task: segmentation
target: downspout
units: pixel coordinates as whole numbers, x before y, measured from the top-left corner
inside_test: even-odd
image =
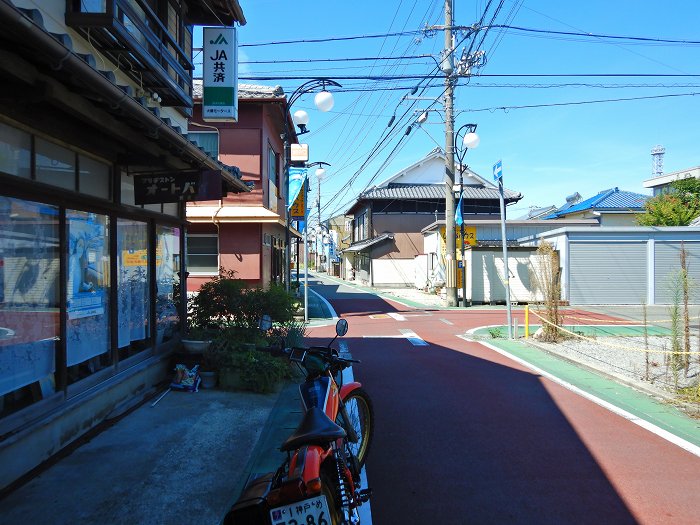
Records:
[[[218,214],[222,211],[223,207],[223,200],[219,200],[219,207],[216,211],[212,216],[212,222],[215,226],[217,230],[217,249],[219,257],[218,256],[217,272],[219,272],[219,268],[221,268],[221,252],[219,243],[220,235],[220,231],[219,220],[217,220]]]

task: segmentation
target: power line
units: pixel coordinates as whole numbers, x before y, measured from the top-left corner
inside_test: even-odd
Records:
[[[462,78],[555,78],[559,77],[570,78],[582,78],[586,77],[603,78],[613,78],[617,77],[632,78],[693,78],[700,77],[700,74],[678,74],[644,73],[554,73],[550,74],[488,74],[466,75]],[[429,74],[427,75],[358,75],[334,76],[333,78],[337,80],[371,80],[382,81],[405,80],[421,80],[442,78],[439,74]],[[309,80],[317,77],[309,76],[248,76],[246,77],[239,77],[239,80],[255,81]]]
[[[338,62],[361,61],[383,61],[408,60],[428,58],[436,59],[430,54],[424,54],[422,55],[399,56],[377,57],[346,57],[332,58],[310,59],[296,59],[274,60],[261,60],[239,61],[239,64],[272,64],[303,63],[326,62]]]
[[[625,35],[618,35],[573,31],[562,31],[522,27],[505,24],[491,24],[483,26],[478,24],[476,27],[454,26],[453,30],[469,30],[474,32],[487,31],[491,29],[503,29],[509,31],[515,31],[548,35],[580,37],[586,39],[596,39],[623,40],[632,43],[659,45],[669,44],[674,45],[700,45],[699,40],[660,38]],[[292,44],[321,43],[340,41],[349,41],[361,39],[370,39],[422,35],[431,34],[430,30],[425,29],[378,34],[354,35],[342,37],[333,37],[310,39],[306,39],[239,44],[239,47],[257,47]]]
[[[494,28],[503,28],[507,30],[552,35],[574,36],[581,37],[599,39],[626,40],[634,42],[639,42],[657,44],[692,45],[699,45],[700,41],[692,40],[668,39],[645,37],[630,36],[590,33],[586,32],[565,31],[547,30],[508,25],[493,25]]]
[[[644,100],[678,97],[693,96],[700,95],[700,92],[694,92],[690,93],[672,94],[650,96],[634,97],[624,98],[569,102],[559,103],[538,104],[515,106],[505,106],[486,108],[460,110],[459,113],[468,113],[489,111],[490,112],[501,110],[507,111],[517,109],[525,109],[551,107],[579,105],[627,101]]]
[[[337,41],[346,41],[362,39],[368,39],[383,38],[405,36],[413,36],[422,34],[423,30],[414,30],[412,31],[406,31],[380,34],[360,35],[341,37],[335,37],[312,39],[307,39],[280,41],[246,44],[239,44],[239,47],[254,47],[278,45],[290,44],[321,43]]]

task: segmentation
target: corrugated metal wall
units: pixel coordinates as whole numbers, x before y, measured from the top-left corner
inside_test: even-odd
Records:
[[[682,304],[682,291],[679,287],[678,279],[681,267],[680,260],[681,243],[677,241],[671,242],[655,241],[654,269],[655,277],[655,304],[674,304],[674,290],[678,291],[679,304]],[[700,303],[700,242],[683,242],[686,253],[686,259],[691,285],[689,290],[690,302],[694,304]]]
[[[619,242],[612,240],[605,242],[571,242],[569,246],[570,263],[569,274],[570,304],[641,304],[646,301],[647,279],[647,242]]]

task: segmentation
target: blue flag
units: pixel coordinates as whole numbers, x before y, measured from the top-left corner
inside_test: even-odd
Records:
[[[290,209],[296,200],[299,193],[303,187],[307,174],[308,168],[292,167],[288,167],[289,183],[289,190],[287,208]]]
[[[455,213],[455,224],[460,227],[463,223],[462,206],[462,202],[463,196],[464,195],[460,194],[460,198]]]

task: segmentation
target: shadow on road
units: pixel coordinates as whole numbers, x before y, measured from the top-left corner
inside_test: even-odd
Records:
[[[367,464],[370,485],[373,489],[372,512],[375,525],[402,523],[426,524],[505,523],[636,523],[635,518],[575,430],[550,396],[537,375],[437,345],[414,347],[404,338],[366,338],[356,335],[369,332],[372,321],[359,319],[369,313],[397,312],[393,305],[372,294],[346,290],[342,285],[329,285],[318,282],[314,288],[329,300],[340,315],[357,318],[344,339],[355,357],[363,362],[355,367],[355,374],[373,398],[376,418],[374,441]],[[314,344],[326,344],[325,331],[314,331]],[[324,327],[330,338],[333,327]]]

